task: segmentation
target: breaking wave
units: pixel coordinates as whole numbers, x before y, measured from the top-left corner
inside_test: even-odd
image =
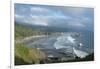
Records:
[[[55,40],[58,40],[54,43],[54,47],[57,49],[61,49],[64,48],[67,50],[71,48],[73,50],[70,50],[70,52],[75,54],[77,56],[81,58],[83,58],[88,55],[90,54],[85,50],[81,49],[85,46],[82,42],[81,43],[79,39],[80,35],[81,34],[73,33],[64,33]]]

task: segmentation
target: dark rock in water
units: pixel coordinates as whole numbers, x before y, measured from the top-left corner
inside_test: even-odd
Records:
[[[74,60],[69,60],[66,62],[71,62],[84,61],[94,61],[94,53],[90,54],[83,58],[80,58],[76,56]]]

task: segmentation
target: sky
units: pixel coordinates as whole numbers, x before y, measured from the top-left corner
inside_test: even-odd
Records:
[[[46,5],[30,4],[20,4],[16,3],[15,6],[15,16],[14,14],[15,21],[19,22],[20,23],[26,23],[31,25],[42,26],[52,27],[65,28],[69,28],[82,29],[89,30],[93,31],[94,15],[94,9],[92,8],[78,7],[62,6],[56,6]]]

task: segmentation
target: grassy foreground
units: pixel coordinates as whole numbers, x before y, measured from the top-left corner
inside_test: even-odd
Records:
[[[21,65],[25,64],[23,65],[28,64],[35,64],[40,63],[41,60],[45,59],[45,54],[39,50],[38,50],[34,48],[28,48],[24,46],[26,45],[20,44],[16,44],[15,49],[15,65]]]

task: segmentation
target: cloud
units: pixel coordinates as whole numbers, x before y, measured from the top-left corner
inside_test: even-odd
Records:
[[[37,7],[32,7],[29,9],[33,12],[44,12],[42,13],[46,12],[49,12],[49,10],[45,8]]]
[[[66,10],[73,14],[81,14],[85,12],[87,10],[84,8],[69,8]]]
[[[67,19],[69,20],[65,19],[51,19],[48,24],[50,26],[52,26],[62,28],[67,28],[65,29],[70,28],[75,28],[76,29],[81,28],[85,28],[85,24],[83,24],[83,22],[79,19],[80,20],[73,18],[75,19]]]
[[[37,25],[51,26],[56,23],[54,22],[53,21],[56,21],[56,20],[59,21],[59,20],[68,20],[68,19],[71,19],[71,17],[70,16],[65,16],[61,11],[54,11],[54,10],[51,10],[46,8],[40,8],[40,7],[31,7],[31,11],[33,12],[30,14],[30,16],[33,19],[33,24],[36,24]],[[58,25],[55,26],[58,26],[59,25],[59,22],[58,22]],[[52,23],[51,23],[52,20]],[[49,24],[52,24],[52,25]],[[52,23],[54,23],[52,24]],[[36,14],[35,14],[36,13]],[[46,15],[45,14],[46,14]]]
[[[30,17],[25,16],[21,15],[15,14],[15,20],[21,23],[25,23],[35,25],[47,26],[48,24],[48,20],[45,18],[40,17],[38,16],[34,16],[30,15]]]
[[[20,23],[26,23],[27,22],[27,18],[23,15],[16,14],[14,15],[15,21],[16,21]]]
[[[34,15],[38,15],[41,16],[39,15],[44,16],[52,15],[53,11],[43,7],[30,7],[30,13]]]
[[[69,21],[69,25],[73,26],[74,27],[85,27],[85,26],[82,21],[84,20],[79,18],[75,18]]]
[[[62,11],[63,9],[66,15],[66,13],[73,16],[78,17],[85,13],[87,12],[85,11],[89,10],[87,8],[77,7],[71,7],[65,8],[66,7],[62,8]]]
[[[90,28],[92,27],[93,19],[93,10],[92,10],[88,8],[83,8],[67,7],[54,7],[48,6],[50,7],[44,6],[40,6],[32,5],[34,6],[29,6],[25,7],[27,8],[27,10],[25,9],[21,11],[21,9],[25,8],[24,5],[20,7],[20,11],[18,8],[14,11],[18,11],[15,13],[15,19],[23,23],[26,23],[34,25],[49,26],[57,27],[62,28],[73,28],[77,29],[81,28],[85,29]]]
[[[33,24],[38,25],[47,26],[48,24],[48,20],[49,19],[38,16],[30,15],[33,21],[32,22]]]
[[[16,14],[15,15],[14,17],[19,19],[24,18],[24,16]]]
[[[89,18],[86,18],[84,17],[80,19],[81,18],[75,18],[68,16],[62,16],[64,15],[61,16],[57,15],[57,13],[53,15],[48,16],[50,15],[46,16],[42,16],[32,15],[31,13],[30,17],[26,17],[21,15],[17,15],[17,13],[15,16],[17,20],[22,20],[23,23],[26,23],[34,25],[48,26],[51,26],[65,28],[71,28],[69,27],[78,28],[84,28],[88,25],[87,24],[85,24],[89,22]]]

